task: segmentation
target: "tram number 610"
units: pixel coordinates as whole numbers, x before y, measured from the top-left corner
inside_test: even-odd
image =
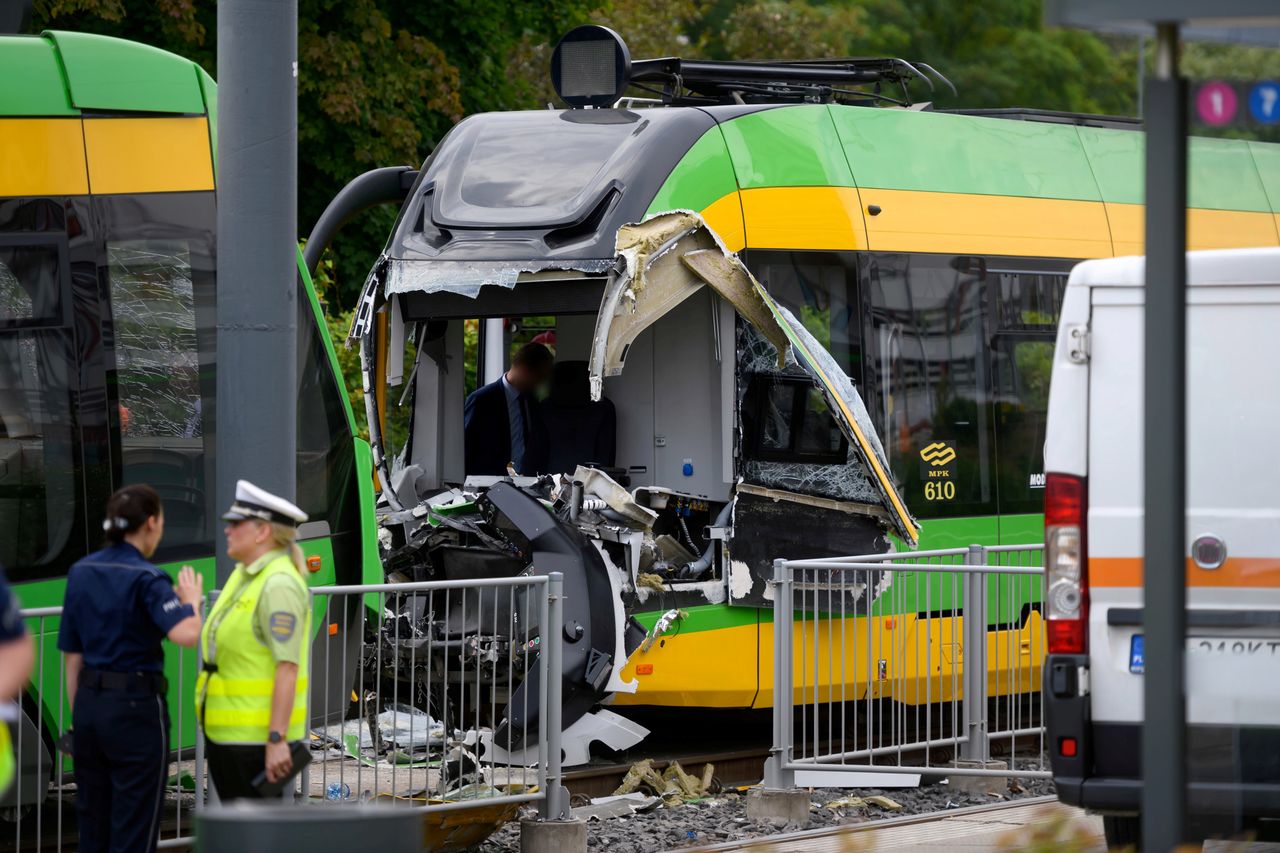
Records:
[[[953,500],[955,497],[955,484],[951,481],[942,481],[938,482],[929,482],[925,483],[925,498],[930,501]]]

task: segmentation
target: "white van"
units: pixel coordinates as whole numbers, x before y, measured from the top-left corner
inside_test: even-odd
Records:
[[[1266,826],[1262,819],[1280,817],[1280,464],[1274,446],[1280,434],[1280,249],[1254,249],[1188,253],[1187,422],[1187,749],[1188,807],[1199,831],[1235,831]],[[1125,257],[1081,263],[1073,270],[1066,290],[1053,364],[1046,436],[1046,613],[1049,637],[1044,693],[1055,783],[1061,801],[1104,813],[1109,843],[1139,842],[1144,659],[1142,646],[1144,257]]]

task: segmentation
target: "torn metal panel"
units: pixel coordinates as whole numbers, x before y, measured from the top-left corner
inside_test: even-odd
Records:
[[[877,516],[887,520],[889,516],[882,506],[872,504],[840,501],[807,494],[775,490],[754,485],[746,482],[738,483],[736,491],[740,494],[749,494],[776,500],[787,500],[805,505],[835,510],[851,514]]]
[[[512,290],[524,276],[557,271],[571,271],[591,275],[601,275],[613,265],[614,259],[590,259],[586,260],[466,261],[425,260],[391,260],[387,262],[385,295],[389,297],[394,294],[416,292],[429,294],[444,292],[475,298],[483,286],[495,286]]]
[[[601,398],[604,377],[620,374],[627,350],[641,332],[706,284],[728,301],[775,353],[775,371],[796,363],[821,390],[830,410],[850,444],[850,459],[860,463],[878,499],[862,492],[857,475],[835,470],[854,466],[823,466],[772,472],[780,477],[776,485],[798,490],[811,483],[838,499],[882,504],[888,510],[894,529],[910,543],[918,541],[918,527],[892,481],[886,456],[864,406],[851,381],[830,356],[788,310],[777,303],[696,212],[674,210],[619,229],[617,243],[618,261],[608,281],[595,329],[589,367],[592,399]]]
[[[657,513],[646,507],[640,506],[624,488],[603,472],[597,469],[578,466],[572,477],[573,481],[581,484],[585,495],[594,497],[604,501],[609,508],[629,522],[644,529],[650,528],[657,519]]]
[[[735,537],[729,544],[730,565],[744,564],[751,580],[751,587],[744,592],[745,583],[733,585],[733,604],[764,607],[772,605],[772,560],[784,556],[790,559],[829,557],[834,554],[880,553],[888,549],[882,520],[863,514],[851,514],[844,510],[809,504],[747,492],[740,489],[735,499],[734,521]],[[868,585],[872,590],[871,601],[883,587],[883,572],[872,570],[867,572],[851,572],[843,585],[819,597],[818,609],[841,613],[850,617],[867,614],[870,604],[866,592]],[[815,598],[811,593],[806,602],[797,594],[796,607],[808,610],[815,609]],[[750,535],[756,531],[767,531],[766,535]]]
[[[759,324],[763,335],[776,342],[780,353],[786,346],[786,338],[758,296],[748,273],[695,212],[679,211],[659,215],[619,229],[617,237],[618,260],[606,286],[593,337],[590,365],[592,400],[598,400],[602,394],[602,377],[620,375],[628,349],[642,331],[708,284],[749,321]]]

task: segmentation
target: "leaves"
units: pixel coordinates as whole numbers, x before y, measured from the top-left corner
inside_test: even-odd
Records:
[[[944,0],[547,0],[537,3],[511,3],[506,0],[299,0],[299,230],[305,235],[333,196],[350,180],[370,168],[400,164],[418,167],[447,131],[465,115],[483,111],[542,108],[555,101],[547,73],[553,44],[570,27],[589,22],[611,26],[625,38],[634,58],[787,59],[844,56],[894,56],[927,62],[955,81],[959,94],[913,86],[916,99],[933,99],[939,107],[1024,107],[1113,114],[1136,113],[1137,40],[1043,27],[1041,0],[989,0],[981,4]],[[34,26],[94,32],[141,41],[191,58],[215,76],[216,2],[204,0],[34,0]],[[397,211],[383,207],[364,213],[339,233],[332,248],[333,287],[326,300],[335,312],[353,306],[370,265],[387,239]],[[1183,65],[1190,76],[1264,78],[1280,75],[1276,51],[1223,45],[1187,45]]]

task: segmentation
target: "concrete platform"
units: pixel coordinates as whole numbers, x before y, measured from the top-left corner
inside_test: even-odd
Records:
[[[1026,804],[1011,803],[960,810],[952,815],[945,812],[784,834],[696,848],[689,853],[717,853],[740,850],[781,851],[789,853],[847,853],[851,851],[966,851],[1069,850],[1073,853],[1107,853],[1101,817],[1048,799]],[[1280,853],[1280,844],[1217,842],[1205,842],[1203,853]]]

